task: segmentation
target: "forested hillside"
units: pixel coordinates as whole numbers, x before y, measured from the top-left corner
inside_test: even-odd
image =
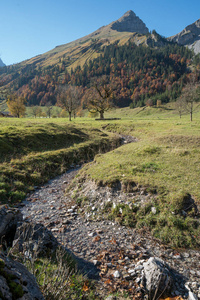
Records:
[[[133,43],[129,42],[129,44],[121,46],[115,44],[104,48],[100,56],[87,64],[85,64],[83,68],[78,67],[71,73],[71,83],[75,85],[80,85],[85,86],[89,85],[90,79],[95,76],[109,75],[111,83],[118,82],[118,88],[115,101],[118,106],[126,106],[131,100],[135,106],[143,105],[145,100],[156,95],[164,102],[176,99],[179,95],[186,80],[188,70],[188,66],[191,62],[192,54],[193,53],[186,48],[173,44],[169,44],[160,49],[153,49],[142,46],[137,46]],[[68,79],[66,78],[66,84]]]
[[[19,95],[24,97],[27,101],[27,105],[45,105],[50,102],[54,105],[57,100],[57,92],[58,86],[70,84],[80,86],[86,89],[89,87],[91,78],[106,75],[110,84],[115,84],[116,88],[114,101],[115,105],[121,107],[130,105],[135,106],[142,106],[149,97],[155,100],[159,99],[165,102],[176,99],[187,79],[187,74],[189,70],[188,66],[199,63],[199,59],[194,57],[193,52],[182,46],[171,43],[163,43],[163,47],[156,47],[152,48],[142,45],[138,46],[133,42],[129,40],[128,44],[121,45],[117,42],[107,46],[102,47],[96,42],[96,51],[100,54],[97,58],[86,62],[83,67],[79,66],[69,72],[69,58],[64,56],[60,59],[59,64],[43,68],[35,64],[28,64],[24,66],[20,64],[6,67],[0,69],[0,81],[1,91],[6,91],[5,94],[16,91]]]

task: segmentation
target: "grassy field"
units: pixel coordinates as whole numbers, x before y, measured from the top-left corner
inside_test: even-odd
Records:
[[[180,119],[171,103],[161,108],[138,108],[134,109],[126,108],[113,110],[105,114],[105,118],[117,117],[122,119],[116,121],[112,120],[96,121],[90,118],[77,118],[70,123],[67,119],[54,118],[50,119],[0,119],[0,163],[0,192],[1,202],[7,202],[14,203],[23,199],[27,192],[31,191],[35,185],[39,185],[65,171],[72,165],[91,160],[95,157],[94,161],[84,167],[79,176],[87,177],[99,183],[111,185],[117,181],[121,181],[126,187],[129,182],[138,187],[144,187],[148,193],[155,194],[157,200],[153,205],[157,207],[158,214],[154,215],[146,208],[147,213],[138,211],[137,226],[147,226],[155,236],[178,247],[193,246],[198,247],[199,225],[199,219],[193,210],[185,218],[182,214],[187,197],[192,197],[197,205],[200,206],[200,192],[199,188],[200,174],[200,111],[195,112],[193,122],[189,122],[189,116],[185,115]],[[135,136],[138,142],[128,144],[102,155],[109,150],[115,148],[120,143],[113,133]],[[115,216],[111,208],[111,215]]]
[[[183,213],[185,203],[191,196],[200,208],[200,191],[199,187],[200,177],[200,110],[195,113],[193,122],[189,122],[189,116],[185,115],[180,119],[171,103],[162,108],[125,108],[113,110],[105,114],[105,118],[122,118],[116,121],[112,120],[96,121],[90,118],[78,118],[69,122],[67,118],[35,119],[31,118],[15,119],[0,118],[0,202],[14,205],[23,200],[28,192],[32,191],[35,186],[42,185],[50,179],[64,172],[72,166],[85,162],[90,162],[83,167],[75,180],[77,184],[83,176],[99,183],[111,186],[115,183],[120,181],[125,187],[134,186],[136,191],[142,189],[153,196],[144,206],[138,207],[133,195],[132,205],[118,205],[114,207],[110,205],[106,209],[106,214],[109,218],[123,225],[138,228],[142,227],[163,242],[177,248],[199,248],[200,225],[199,216],[193,209]],[[61,289],[64,294],[73,299],[84,297],[88,299],[96,299],[94,284],[72,270],[65,283],[65,287]],[[50,288],[55,281],[55,276],[59,277],[58,284],[63,284],[59,274],[52,273],[60,262],[48,260],[37,261],[33,274],[39,274],[38,282],[44,295],[49,296],[53,292],[45,282],[45,286],[40,276],[41,266],[45,266]],[[119,135],[130,135],[137,138],[136,142],[118,147],[120,143]],[[152,207],[156,208],[156,213],[152,211]]]

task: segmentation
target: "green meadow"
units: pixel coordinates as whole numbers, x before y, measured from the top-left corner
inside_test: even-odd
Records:
[[[200,110],[194,113],[194,119],[191,123],[188,115],[183,115],[181,119],[171,103],[160,108],[152,107],[131,109],[129,108],[115,109],[106,113],[104,118],[122,118],[118,120],[108,120],[98,121],[87,117],[77,118],[69,122],[67,118],[35,119],[28,118],[18,119],[0,119],[0,192],[1,202],[14,204],[24,199],[25,195],[39,185],[43,184],[52,178],[64,172],[72,165],[91,161],[81,170],[80,175],[93,180],[100,184],[112,186],[116,182],[121,181],[126,187],[129,183],[137,187],[143,187],[149,193],[155,196],[154,204],[150,203],[146,209],[143,208],[136,213],[134,226],[146,227],[157,237],[166,243],[170,243],[177,247],[198,247],[199,225],[199,217],[193,210],[187,213],[187,216],[183,216],[184,202],[188,195],[193,198],[198,207],[200,203],[200,191],[199,187],[200,177]],[[136,138],[136,142],[119,146],[119,135],[130,135]],[[124,219],[129,218],[132,212],[124,208],[124,216],[121,220],[121,224],[125,224]],[[152,205],[157,207],[157,212],[154,216],[150,209]],[[115,219],[115,213],[110,207],[110,217]]]

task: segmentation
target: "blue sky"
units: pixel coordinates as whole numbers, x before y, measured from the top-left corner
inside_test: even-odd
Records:
[[[119,18],[128,10],[133,10],[143,21],[150,30],[154,29],[160,34],[167,37],[178,33],[188,25],[194,22],[200,18],[200,0],[167,0],[101,0],[97,1],[93,0],[36,0],[32,1],[26,0],[0,0],[0,57],[7,65],[19,62],[45,52],[54,48],[55,46],[67,43],[84,36],[94,31],[100,27],[106,25]]]

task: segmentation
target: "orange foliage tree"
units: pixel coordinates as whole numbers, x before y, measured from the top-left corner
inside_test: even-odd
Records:
[[[8,96],[7,103],[8,108],[10,113],[14,116],[18,118],[23,117],[25,114],[26,109],[25,104],[26,100],[24,99],[26,98],[20,97],[16,94],[12,94]]]

